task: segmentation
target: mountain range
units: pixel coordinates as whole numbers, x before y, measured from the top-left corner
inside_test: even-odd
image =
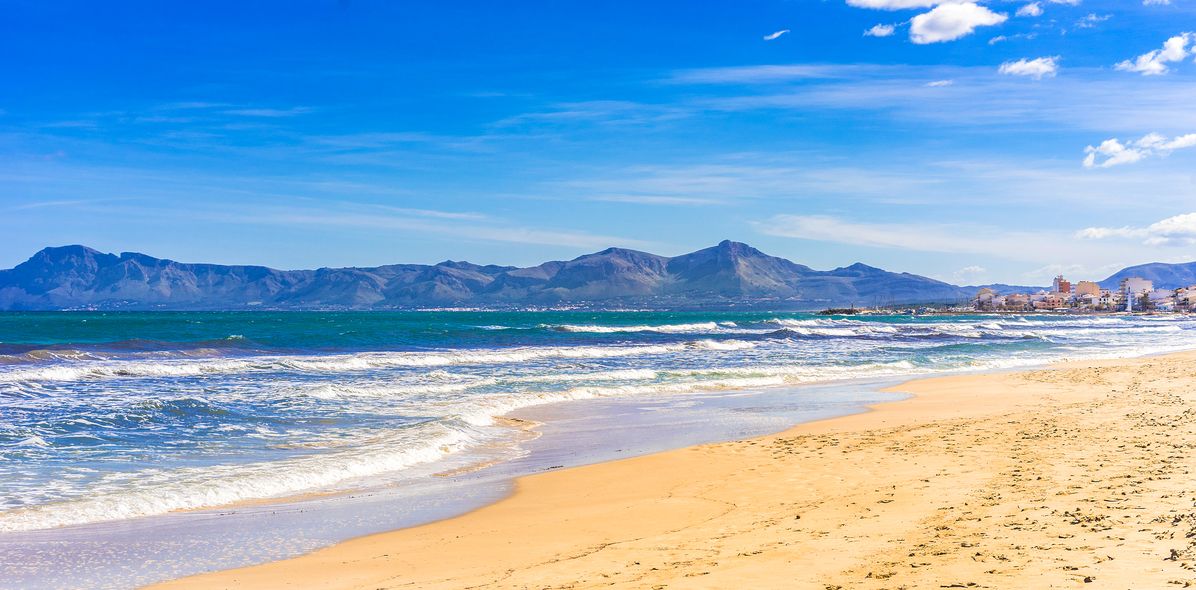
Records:
[[[533,307],[552,306],[668,308],[753,307],[808,309],[853,305],[885,305],[956,302],[972,298],[977,287],[960,287],[918,275],[891,272],[859,263],[824,272],[764,253],[743,243],[724,241],[715,246],[670,258],[629,249],[611,248],[566,261],[552,261],[526,268],[447,261],[432,265],[400,264],[366,268],[327,268],[283,271],[265,267],[182,263],[137,253],[108,254],[80,245],[45,248],[14,269],[0,270],[0,310],[117,309],[145,310],[268,309],[404,309],[438,307]],[[1152,276],[1192,276],[1196,262],[1185,272],[1156,268]]]

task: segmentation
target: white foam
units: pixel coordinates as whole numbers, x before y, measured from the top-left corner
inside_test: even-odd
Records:
[[[702,323],[668,324],[662,325],[636,325],[620,326],[598,325],[546,324],[541,326],[550,329],[567,332],[592,333],[619,333],[652,332],[675,334],[698,333],[711,333],[718,332],[723,326],[715,322],[704,322]],[[726,327],[734,327],[734,323]]]
[[[322,373],[348,372],[393,367],[439,367],[469,365],[513,364],[542,359],[596,359],[666,354],[683,351],[694,347],[725,350],[751,347],[755,344],[745,342],[732,344],[725,341],[698,341],[691,343],[656,345],[550,347],[525,347],[506,349],[466,350],[427,352],[376,352],[320,356],[303,355],[289,356],[265,356],[224,359],[84,362],[33,368],[0,371],[0,382],[69,381],[126,378],[191,377],[213,374],[290,371]]]
[[[396,471],[439,459],[479,441],[482,436],[467,426],[452,426],[444,422],[437,422],[395,436],[390,440],[344,451],[261,463],[222,465],[164,470],[153,469],[107,477],[94,484],[85,495],[72,499],[0,512],[0,531],[25,531],[123,519],[227,505],[245,500],[280,497],[320,489],[331,489],[350,481]]]
[[[413,396],[462,392],[475,388],[494,384],[498,380],[491,378],[475,378],[456,382],[440,383],[392,383],[360,385],[333,383],[325,383],[300,388],[294,393],[321,399],[335,399],[365,397]]]
[[[689,344],[694,348],[699,348],[717,351],[730,351],[751,349],[757,347],[758,343],[739,340],[701,340]]]

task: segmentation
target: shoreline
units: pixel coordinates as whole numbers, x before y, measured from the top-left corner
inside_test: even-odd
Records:
[[[74,580],[91,579],[97,588],[129,589],[195,574],[255,565],[306,554],[347,540],[442,520],[491,504],[507,496],[516,478],[558,468],[592,464],[701,444],[779,433],[797,423],[860,411],[864,405],[896,396],[874,393],[899,381],[891,379],[827,383],[788,388],[739,389],[700,395],[614,396],[541,405],[518,410],[518,417],[542,422],[521,455],[481,470],[471,470],[448,477],[435,477],[444,468],[432,462],[411,483],[363,488],[360,493],[315,497],[288,504],[267,503],[193,512],[176,512],[154,517],[0,536],[0,552],[13,557],[5,572],[19,588],[71,588]],[[471,460],[455,462],[461,466],[478,466]]]
[[[299,557],[242,568],[207,573],[149,586],[153,588],[288,587],[345,588],[498,586],[549,585],[568,582],[576,587],[619,585],[635,587],[646,578],[684,586],[710,586],[720,573],[749,574],[765,587],[801,568],[803,584],[834,584],[835,570],[850,578],[847,554],[862,557],[826,541],[830,529],[846,527],[849,521],[883,516],[859,505],[827,507],[834,496],[818,484],[838,480],[841,486],[860,486],[856,472],[829,458],[828,438],[870,439],[907,437],[912,432],[960,421],[990,421],[1003,413],[1045,410],[1100,401],[1102,389],[1041,381],[1042,375],[1131,373],[1151,364],[1173,365],[1196,359],[1194,351],[1161,356],[1066,363],[1042,370],[945,376],[916,380],[888,389],[913,395],[907,399],[868,406],[864,412],[800,424],[777,434],[724,443],[715,443],[525,476],[516,480],[512,495],[458,516],[413,527],[351,539]],[[779,478],[804,490],[819,512],[833,513],[820,521],[829,529],[800,543],[820,558],[789,554],[784,566],[730,567],[728,562],[749,561],[741,552],[698,567],[697,546],[714,540],[694,530],[723,521],[733,529],[747,495],[757,500],[756,513],[791,509],[802,502],[779,503],[772,494]],[[669,538],[675,559],[644,570],[632,582],[628,573],[661,554],[658,549],[629,547],[639,541]],[[818,468],[814,483],[792,477],[777,456]],[[864,532],[853,543],[879,550],[893,543],[888,535]],[[917,500],[893,488],[876,506]],[[927,516],[923,509],[900,515],[889,509],[884,516],[908,527],[911,515]],[[873,454],[873,462],[861,464],[868,469],[901,458],[892,452]],[[808,523],[820,520],[807,514],[801,528],[787,532],[800,538]],[[612,554],[623,554],[629,561],[617,566]],[[764,548],[747,556],[773,552]],[[746,532],[729,538],[752,537]],[[958,496],[943,489],[943,497]],[[919,477],[924,486],[933,480]]]

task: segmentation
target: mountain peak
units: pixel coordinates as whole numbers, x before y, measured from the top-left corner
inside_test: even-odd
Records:
[[[34,257],[46,257],[56,259],[73,256],[102,256],[104,253],[83,245],[75,244],[74,245],[54,246],[44,248],[34,255]]]
[[[44,248],[35,254],[22,264],[17,266],[14,270],[24,270],[86,266],[93,266],[105,265],[116,261],[117,257],[111,254],[106,254],[83,245],[65,245],[67,246],[49,247]]]
[[[766,256],[763,252],[745,243],[728,240],[723,240],[712,248],[720,252],[724,252],[736,256]]]
[[[669,259],[668,270],[680,280],[680,288],[687,292],[716,294],[722,297],[759,297],[767,294],[771,296],[790,297],[797,293],[797,283],[810,269],[786,260],[768,255],[746,244],[723,239],[718,245]]]
[[[614,247],[610,247],[591,254],[582,255],[574,260],[581,260],[589,257],[602,256],[615,256],[629,258],[648,256],[656,256],[643,252],[626,248]]]
[[[864,264],[864,263],[857,262],[848,266],[837,268],[831,271],[832,273],[846,274],[865,275],[888,272],[882,269]]]

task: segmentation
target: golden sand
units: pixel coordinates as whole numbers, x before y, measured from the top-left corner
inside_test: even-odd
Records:
[[[160,588],[318,588],[322,589],[459,588],[817,588],[1173,588],[1196,582],[1196,353],[1164,357],[1079,364],[1025,373],[937,378],[899,386],[917,397],[879,406],[867,413],[803,425],[774,436],[691,448],[521,478],[512,497],[446,521],[351,540],[298,558],[176,580]]]

